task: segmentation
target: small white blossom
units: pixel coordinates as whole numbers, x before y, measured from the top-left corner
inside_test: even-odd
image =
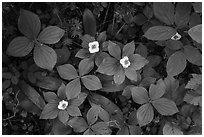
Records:
[[[98,41],[92,41],[94,42],[90,42],[89,45],[89,52],[91,53],[95,53],[99,51],[99,45]]]
[[[182,37],[181,36],[178,32],[173,36],[170,38],[173,40],[178,40]]]
[[[68,102],[63,100],[61,101],[60,101],[58,105],[58,109],[65,110],[67,108],[68,104]]]
[[[120,58],[120,63],[123,67],[124,68],[128,68],[130,65],[131,64],[128,57],[126,56],[124,56],[121,60]]]

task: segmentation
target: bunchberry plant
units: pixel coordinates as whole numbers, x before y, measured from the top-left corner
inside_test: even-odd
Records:
[[[40,118],[43,119],[55,119],[57,116],[62,123],[66,123],[69,120],[70,116],[74,117],[82,115],[80,110],[78,107],[83,103],[86,98],[87,94],[82,92],[76,96],[72,95],[74,94],[69,94],[69,96],[66,96],[66,86],[62,83],[60,87],[57,92],[57,96],[54,92],[43,92],[45,100],[48,102],[43,109]]]
[[[37,65],[42,68],[47,69],[51,71],[54,67],[57,61],[57,55],[55,51],[50,47],[44,44],[54,44],[58,42],[63,36],[65,31],[55,26],[49,26],[44,29],[40,32],[41,27],[41,23],[39,17],[35,14],[29,11],[22,9],[20,11],[20,16],[18,20],[18,28],[23,35],[25,36],[21,36],[17,37],[11,41],[8,47],[7,52],[8,55],[16,57],[22,57],[28,55],[32,50],[34,47],[33,58],[34,60]]]
[[[141,68],[145,66],[148,62],[145,58],[138,54],[134,54],[135,49],[135,45],[133,40],[132,42],[126,44],[123,48],[121,52],[121,50],[120,46],[110,41],[109,42],[108,47],[108,51],[112,57],[109,57],[105,58],[98,68],[97,71],[104,74],[114,76],[114,82],[119,85],[123,83],[126,77],[131,80],[137,81],[138,77],[136,71],[140,70]]]

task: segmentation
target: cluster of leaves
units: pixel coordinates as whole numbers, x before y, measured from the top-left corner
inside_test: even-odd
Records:
[[[17,57],[24,60],[27,57],[32,57],[25,61],[20,60],[20,64],[10,65],[3,70],[3,80],[4,102],[7,102],[8,91],[14,88],[16,90],[15,97],[17,104],[11,103],[16,109],[19,104],[24,111],[35,114],[41,119],[46,119],[46,124],[51,126],[50,130],[46,130],[46,134],[73,134],[96,135],[106,135],[115,134],[119,135],[164,134],[178,135],[187,134],[201,134],[202,80],[201,68],[202,66],[202,24],[199,20],[202,14],[201,9],[201,3],[173,3],[168,2],[162,3],[93,3],[93,12],[86,8],[83,14],[83,34],[81,28],[82,26],[80,21],[76,19],[71,20],[71,29],[67,30],[66,25],[52,26],[42,27],[39,16],[28,10],[20,9],[20,15],[18,19],[18,30],[25,36],[20,36],[13,39],[8,45],[4,59],[8,56]],[[114,8],[113,19],[106,30],[98,32],[96,17],[102,17],[101,12],[106,11],[103,24],[106,23],[107,16],[113,16],[108,14],[111,6]],[[73,3],[71,10],[75,10],[79,7]],[[141,28],[142,33],[135,30],[138,26]],[[81,44],[76,44],[75,39],[81,40]],[[72,32],[71,39],[66,32]],[[158,53],[157,49],[162,51],[162,53]],[[190,67],[197,70],[189,70]]]

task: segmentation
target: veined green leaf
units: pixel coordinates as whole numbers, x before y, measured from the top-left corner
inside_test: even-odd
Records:
[[[87,75],[82,77],[81,78],[81,79],[85,87],[90,90],[97,90],[102,88],[101,82],[100,81],[98,77],[94,75]]]
[[[52,71],[52,70],[54,67],[57,61],[57,55],[56,53],[52,48],[42,44],[39,44],[35,46],[34,51],[34,60],[36,64],[40,67],[44,69],[48,69],[48,70]]]
[[[186,67],[186,58],[183,52],[179,51],[176,52],[170,56],[167,62],[166,70],[168,74],[168,75],[173,76],[175,76],[179,74],[184,71],[184,70]]]
[[[6,52],[7,52],[8,55],[16,57],[22,57],[28,55],[30,53],[34,46],[34,42],[25,37],[17,37],[15,38],[10,42]]]
[[[52,129],[52,133],[53,131],[54,135],[66,135],[71,133],[72,132],[72,128],[68,125],[66,125],[61,122],[60,122],[58,118],[56,118],[55,120],[54,118]]]
[[[79,75],[82,76],[89,73],[93,68],[94,67],[94,63],[92,59],[84,59],[80,61],[79,66]]]
[[[96,22],[95,18],[93,14],[89,9],[85,9],[83,16],[83,22],[85,33],[86,34],[88,34],[94,37],[95,37],[96,31]]]
[[[112,131],[110,130],[109,125],[107,122],[98,122],[91,127],[91,128],[95,133],[97,135],[110,135]]]
[[[159,40],[161,41],[170,39],[170,38],[176,34],[176,30],[174,28],[167,26],[154,26],[150,28],[145,32],[144,37],[148,38],[146,39],[155,40]]]
[[[22,33],[27,37],[30,39],[34,40],[36,38],[40,31],[41,25],[41,23],[39,17],[35,14],[29,11],[22,9],[20,11],[20,15],[18,21],[18,28],[20,31]]]
[[[67,98],[68,100],[72,99],[76,97],[80,94],[81,90],[81,85],[80,78],[77,78],[73,80],[66,85],[66,92]]]
[[[183,135],[183,132],[177,127],[171,123],[170,122],[166,122],[163,128],[163,135]]]
[[[75,132],[84,132],[88,127],[88,126],[85,120],[81,117],[76,117],[72,118],[70,121],[69,119],[68,125],[69,125],[73,128]]]
[[[164,95],[165,91],[165,85],[163,84],[157,84],[155,85],[151,84],[149,90],[149,96],[151,99],[152,100],[158,99]]]
[[[190,63],[200,66],[202,65],[202,54],[198,51],[199,50],[193,47],[194,46],[186,45],[188,46],[184,46],[184,53],[186,57],[186,58]]]
[[[50,26],[46,27],[42,32],[41,31],[38,37],[38,40],[43,43],[48,44],[54,44],[58,42],[63,36],[65,32],[64,30],[56,26]]]
[[[149,100],[149,98],[148,93],[146,89],[142,87],[133,87],[129,90],[131,90],[132,96],[132,97],[134,101],[135,102],[139,104],[143,104],[148,102]]]
[[[188,30],[188,34],[190,35],[192,39],[201,44],[202,44],[202,24],[198,24],[200,25],[197,25]]]
[[[57,70],[61,78],[68,80],[70,80],[74,79],[78,77],[78,74],[75,68],[73,68],[75,67],[70,64],[65,64],[60,66],[59,67],[58,65]]]
[[[86,114],[88,124],[91,125],[95,123],[98,119],[99,114],[100,110],[100,106],[96,105],[94,106],[93,106],[88,110],[87,115]]]

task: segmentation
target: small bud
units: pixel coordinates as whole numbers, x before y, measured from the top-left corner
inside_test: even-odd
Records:
[[[128,57],[126,56],[124,56],[121,60],[120,58],[120,63],[123,67],[124,68],[128,68],[130,66],[130,62]]]
[[[89,52],[91,53],[95,53],[99,51],[99,45],[98,41],[92,41],[94,42],[90,42],[89,45]]]

